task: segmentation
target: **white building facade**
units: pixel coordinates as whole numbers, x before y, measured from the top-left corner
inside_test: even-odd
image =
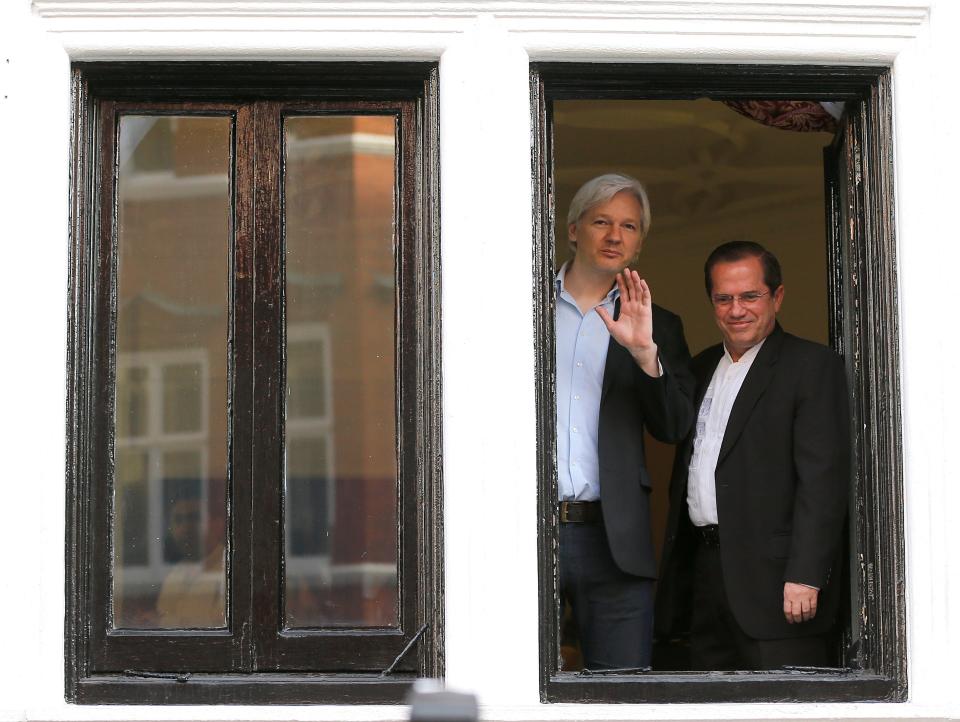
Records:
[[[0,598],[6,633],[0,657],[0,721],[137,720],[403,720],[405,708],[391,705],[241,706],[77,705],[64,702],[64,631],[65,407],[70,213],[71,61],[430,61],[439,63],[442,357],[444,667],[448,686],[477,693],[485,720],[632,720],[877,719],[944,720],[960,717],[955,685],[955,651],[960,649],[960,558],[952,549],[960,500],[951,453],[960,435],[960,392],[953,378],[960,353],[953,312],[957,250],[952,187],[960,156],[956,120],[960,108],[951,81],[960,29],[960,8],[948,0],[781,2],[508,1],[142,0],[13,0],[0,10],[0,134],[4,163],[0,191],[6,274],[2,287],[5,327],[0,508],[0,547],[9,588]],[[530,63],[544,61],[873,65],[892,68],[902,441],[908,695],[904,702],[623,705],[541,703],[538,581],[535,326],[531,306],[534,208]],[[493,497],[498,501],[495,529],[477,510]],[[497,459],[492,473],[482,459]]]

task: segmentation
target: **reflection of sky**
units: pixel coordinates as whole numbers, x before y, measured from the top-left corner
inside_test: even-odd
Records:
[[[121,118],[118,148],[118,168],[121,173],[126,170],[133,159],[135,152],[149,131],[161,121],[169,121],[167,118],[155,116],[144,116],[126,115]]]

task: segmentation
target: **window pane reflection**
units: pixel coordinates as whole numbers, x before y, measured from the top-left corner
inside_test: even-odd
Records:
[[[395,430],[394,293],[394,119],[390,117],[287,117],[284,126],[285,158],[284,197],[287,294],[285,533],[285,622],[288,627],[398,626],[398,497]]]
[[[216,117],[129,116],[121,117],[118,144],[118,266],[115,473],[113,539],[113,626],[117,628],[213,628],[226,626],[225,576],[228,288],[231,119]]]

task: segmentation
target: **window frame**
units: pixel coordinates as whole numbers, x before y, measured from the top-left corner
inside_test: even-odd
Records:
[[[540,697],[542,702],[628,702],[635,703],[905,701],[907,697],[906,630],[904,588],[903,456],[901,439],[899,333],[893,181],[891,72],[887,67],[850,66],[645,63],[542,63],[531,63],[530,80],[533,133],[532,171],[534,204],[533,253],[537,420],[539,612],[540,618]],[[859,511],[850,539],[863,561],[855,574],[862,633],[858,640],[846,639],[848,665],[839,669],[778,672],[591,674],[559,671],[559,605],[556,552],[558,546],[554,324],[555,286],[552,102],[567,99],[701,99],[847,100],[842,159],[836,149],[825,154],[825,167],[833,160],[846,171],[842,179],[826,179],[828,284],[831,344],[845,357],[850,383],[851,423],[854,454],[851,509]],[[848,220],[854,233],[844,232]]]
[[[109,62],[72,65],[71,238],[69,276],[66,520],[65,688],[67,701],[81,703],[397,703],[417,676],[443,676],[443,656],[438,103],[437,63],[353,63]],[[282,488],[242,483],[253,478],[282,481],[284,353],[282,201],[280,195],[282,158],[254,166],[253,157],[271,158],[282,148],[276,122],[285,107],[296,113],[389,114],[397,117],[396,253],[397,453],[401,503],[398,509],[402,577],[401,626],[395,629],[327,630],[289,634],[301,648],[303,637],[321,638],[344,664],[318,669],[308,649],[288,651],[283,666],[257,659],[266,637],[282,638],[279,557],[264,588],[277,606],[266,608],[248,580],[257,540],[269,539],[283,551]],[[229,324],[233,350],[228,361],[232,405],[228,495],[237,516],[247,514],[247,536],[234,534],[234,515],[227,519],[230,602],[227,630],[127,631],[110,633],[103,600],[109,601],[109,519],[113,439],[112,418],[115,358],[116,249],[113,234],[113,151],[116,112],[152,106],[160,113],[234,116],[234,146],[248,152],[231,156],[233,221],[228,249],[230,257]],[[382,650],[358,664],[350,662],[351,643],[374,644],[377,636],[392,637],[389,654]],[[258,385],[256,403],[268,413],[253,415],[253,383]],[[269,521],[262,518],[265,504],[275,512]]]

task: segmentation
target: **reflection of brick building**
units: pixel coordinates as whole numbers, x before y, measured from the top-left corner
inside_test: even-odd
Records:
[[[394,288],[394,122],[392,117],[297,118],[286,120],[285,206],[288,343],[286,539],[287,621],[291,626],[389,625],[397,623],[397,496],[395,437]],[[182,617],[157,611],[157,597],[169,598],[172,569],[188,564],[207,579],[218,578],[222,594],[228,440],[227,413],[230,126],[226,118],[154,118],[140,116],[123,119],[119,148],[119,258],[117,419],[116,624],[122,627],[223,626],[223,605],[181,603]],[[171,538],[172,523],[187,514],[187,496],[202,500],[196,529],[183,535],[203,539],[200,552],[177,554]]]
[[[394,122],[392,117],[368,118],[294,118],[286,120],[285,220],[286,224],[288,363],[294,365],[298,329],[327,328],[329,370],[309,382],[332,390],[325,403],[332,419],[331,467],[334,481],[330,494],[329,577],[319,577],[303,566],[301,584],[289,578],[288,622],[295,625],[355,622],[378,625],[396,623],[397,502],[395,436],[394,291],[393,229],[394,211]],[[298,384],[289,379],[288,417],[292,423]],[[297,463],[288,449],[290,472]],[[293,558],[301,551],[294,547],[287,552]],[[323,364],[309,364],[310,369],[324,368]]]

